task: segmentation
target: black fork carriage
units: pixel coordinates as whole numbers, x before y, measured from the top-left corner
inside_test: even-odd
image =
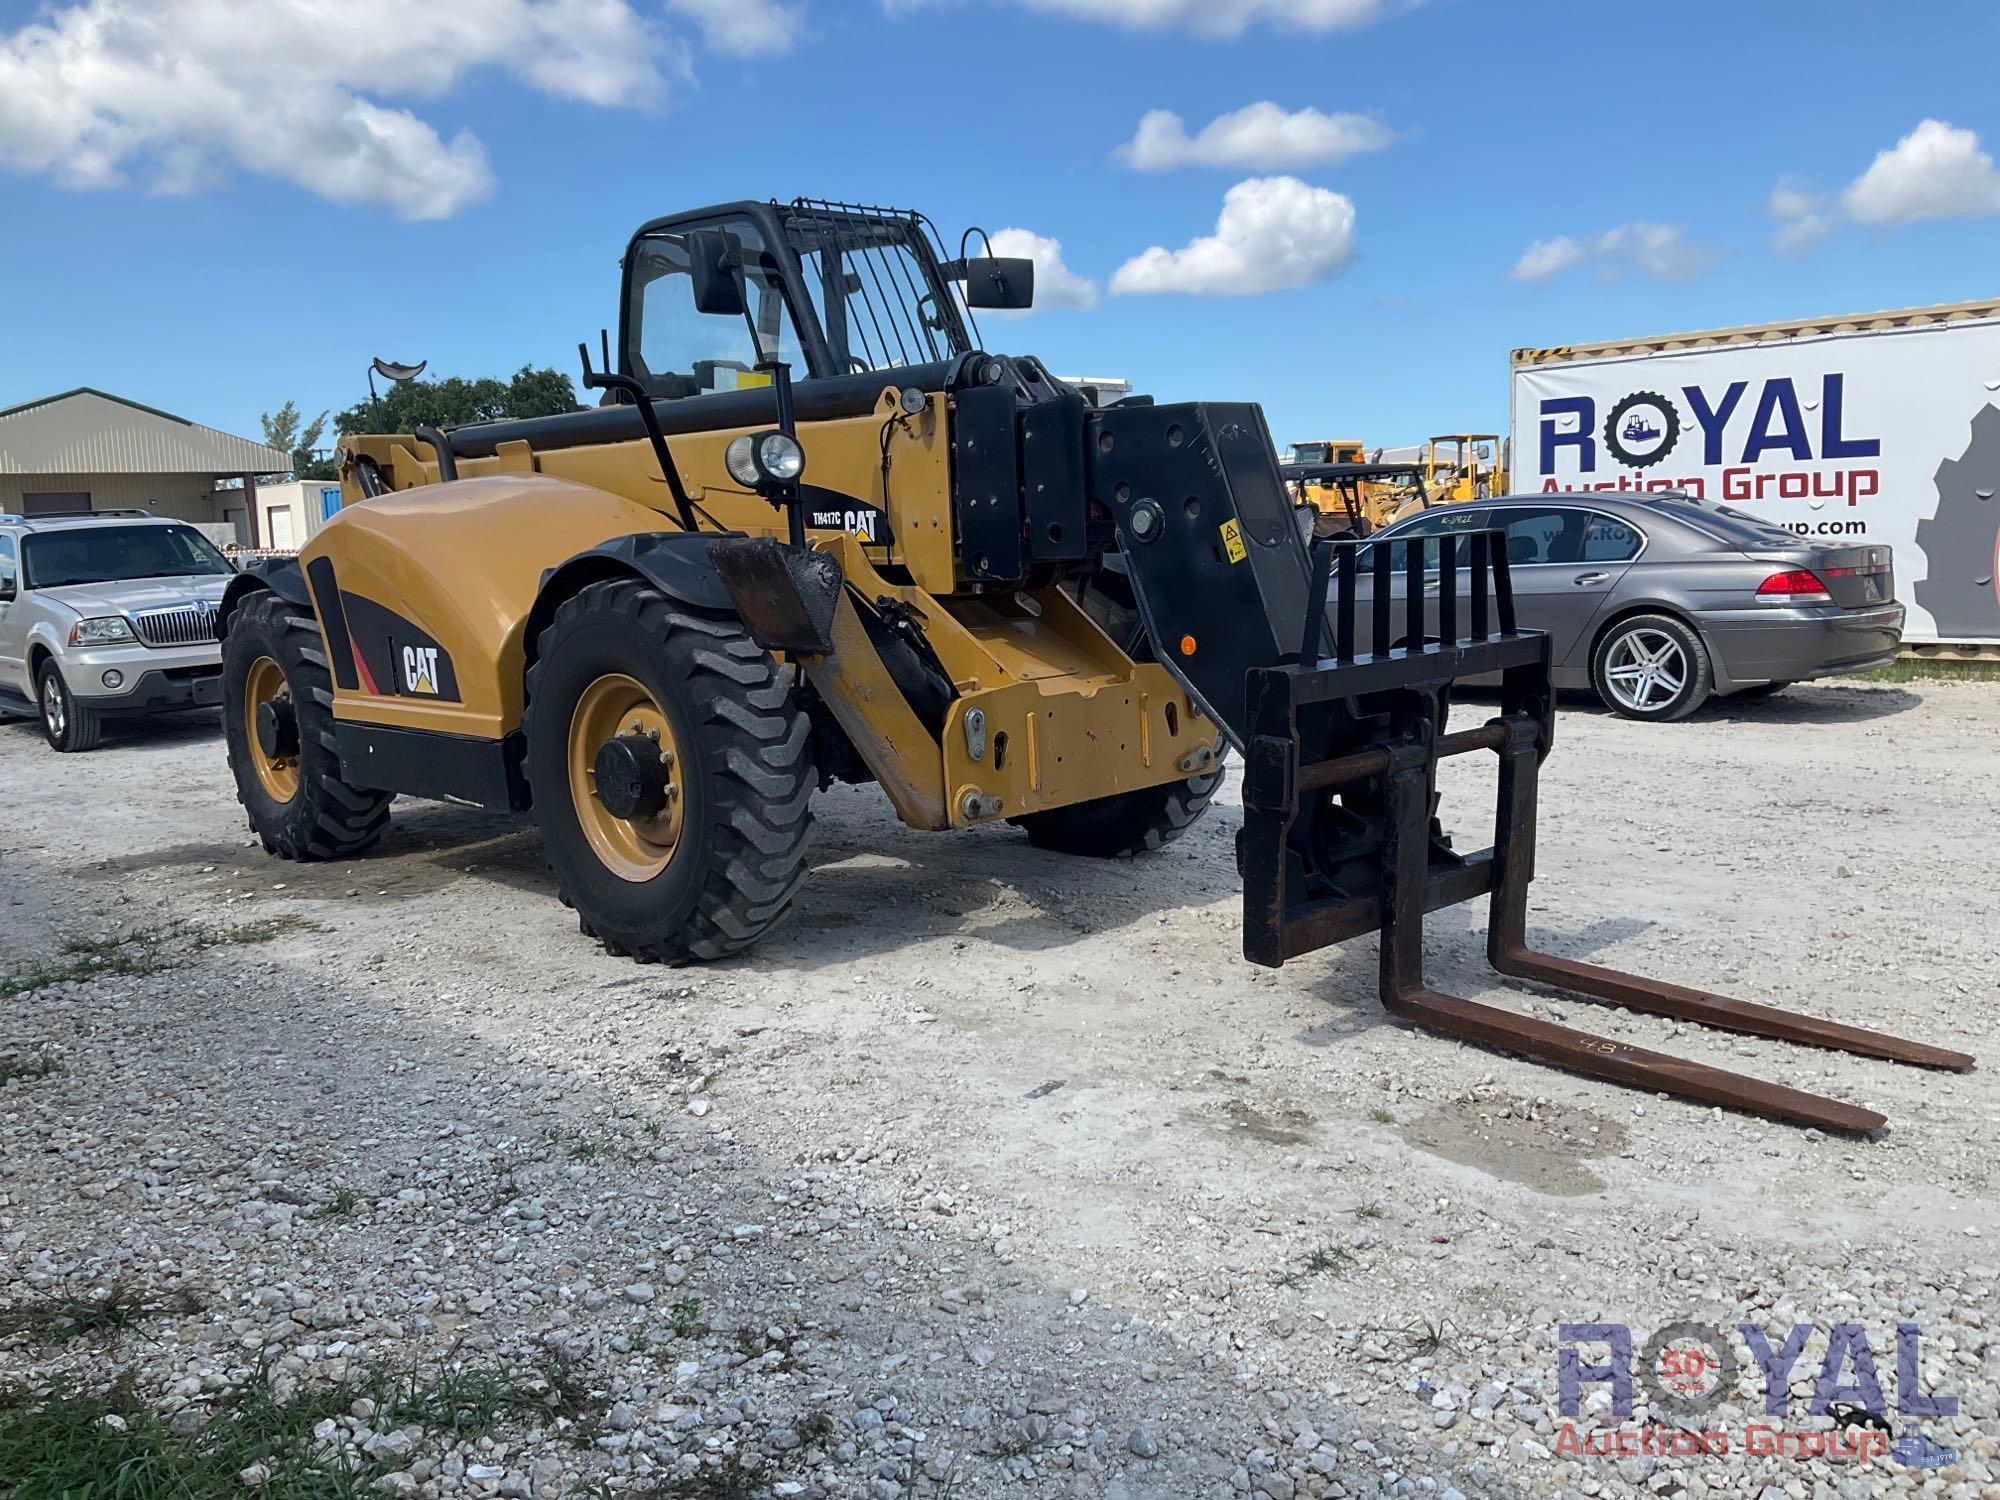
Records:
[[[1424,539],[1306,544],[1279,482],[1267,435],[1254,408],[1192,406],[1105,412],[1092,467],[1112,502],[1142,615],[1176,674],[1244,756],[1244,820],[1237,853],[1244,881],[1244,955],[1266,967],[1368,932],[1380,931],[1379,996],[1390,1014],[1430,1030],[1653,1091],[1834,1130],[1872,1134],[1887,1122],[1870,1109],[1670,1056],[1435,990],[1424,980],[1423,919],[1430,910],[1489,897],[1488,959],[1500,973],[1644,1013],[1933,1068],[1970,1068],[1967,1054],[1538,952],[1526,942],[1527,892],[1533,876],[1538,770],[1553,744],[1554,710],[1548,637],[1517,622],[1503,533],[1475,530]],[[1457,853],[1435,816],[1439,760],[1489,750],[1500,758],[1494,846],[1474,853]],[[1499,682],[1500,712],[1478,728],[1447,732],[1452,685],[1468,677]]]

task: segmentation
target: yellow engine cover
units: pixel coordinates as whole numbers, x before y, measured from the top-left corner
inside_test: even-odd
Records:
[[[571,481],[524,473],[471,478],[396,491],[344,508],[306,545],[300,557],[335,664],[335,719],[496,739],[517,728],[522,717],[525,661],[523,628],[546,571],[573,556],[620,536],[669,529],[661,513],[615,493]]]

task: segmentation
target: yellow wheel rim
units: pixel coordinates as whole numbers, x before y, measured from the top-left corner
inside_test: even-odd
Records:
[[[625,674],[608,674],[593,681],[579,698],[570,726],[567,757],[569,786],[576,817],[591,847],[605,867],[627,881],[639,883],[655,878],[670,862],[680,841],[685,803],[680,750],[669,719],[649,689]],[[667,775],[666,803],[655,815],[626,819],[615,816],[597,797],[595,764],[599,750],[610,740],[634,734],[656,743]]]
[[[262,656],[253,663],[246,678],[244,701],[245,732],[249,755],[263,789],[273,800],[281,803],[290,802],[299,790],[300,775],[298,754],[268,755],[261,746],[258,726],[258,709],[267,702],[292,705],[292,693],[281,667],[272,657]]]

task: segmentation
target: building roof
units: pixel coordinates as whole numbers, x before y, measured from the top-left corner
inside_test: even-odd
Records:
[[[280,450],[181,418],[86,386],[0,411],[0,474],[178,474],[223,475],[284,473],[291,468],[291,457]]]
[[[1517,368],[1621,355],[1641,355],[1700,348],[1808,338],[1849,333],[1912,329],[2000,317],[2000,301],[1991,298],[1965,302],[1704,330],[1548,348],[1522,348],[1512,351],[1511,364]]]

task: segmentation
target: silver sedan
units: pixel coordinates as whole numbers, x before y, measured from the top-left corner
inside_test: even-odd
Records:
[[[1626,495],[1591,493],[1515,496],[1425,510],[1377,533],[1377,538],[1428,537],[1487,528],[1504,530],[1520,622],[1551,634],[1556,686],[1591,689],[1618,714],[1647,721],[1683,719],[1713,695],[1776,691],[1790,682],[1872,669],[1893,660],[1901,640],[1905,609],[1894,600],[1891,550],[1882,546],[1823,545],[1740,511],[1683,495]]]

